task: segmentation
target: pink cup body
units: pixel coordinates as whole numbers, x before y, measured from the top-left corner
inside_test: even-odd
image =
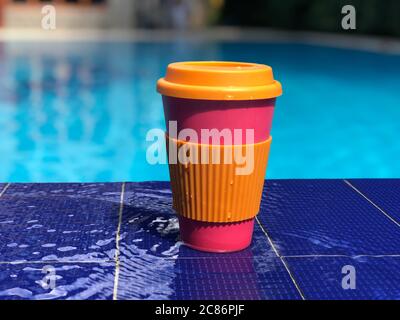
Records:
[[[243,250],[249,246],[251,242],[254,225],[254,217],[253,219],[229,223],[219,223],[198,221],[186,218],[179,215],[179,220],[181,240],[189,247],[202,251],[224,253]]]
[[[176,121],[178,133],[183,129],[189,128],[195,130],[200,140],[201,134],[201,129],[217,129],[220,131],[224,129],[230,129],[232,134],[234,129],[242,129],[242,140],[222,141],[222,143],[214,141],[213,144],[222,144],[226,145],[233,144],[246,144],[246,129],[254,129],[254,143],[262,142],[269,138],[271,129],[275,102],[275,98],[259,100],[207,100],[187,99],[163,96],[164,111],[167,128],[168,129],[168,121]],[[212,143],[211,138],[210,141],[197,141],[204,143]]]

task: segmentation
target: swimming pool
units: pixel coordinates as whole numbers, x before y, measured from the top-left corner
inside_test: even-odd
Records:
[[[169,180],[167,165],[149,165],[146,160],[146,150],[150,143],[145,140],[146,133],[153,128],[164,128],[161,98],[155,91],[155,81],[163,75],[168,63],[181,60],[228,60],[264,63],[273,66],[275,77],[283,83],[284,95],[278,100],[272,132],[273,140],[267,178],[315,178],[400,177],[400,143],[397,136],[400,131],[400,55],[393,55],[299,44],[250,42],[178,41],[174,42],[42,42],[14,42],[0,43],[0,181],[19,182],[64,182]]]

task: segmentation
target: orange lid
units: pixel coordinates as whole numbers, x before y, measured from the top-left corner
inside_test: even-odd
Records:
[[[168,65],[166,76],[158,80],[157,85],[157,91],[163,95],[181,98],[212,100],[249,100],[273,98],[282,95],[282,90],[281,85],[278,81],[274,80],[272,68],[266,65],[253,63],[235,62],[207,61],[197,61],[195,62],[182,62],[172,63]]]

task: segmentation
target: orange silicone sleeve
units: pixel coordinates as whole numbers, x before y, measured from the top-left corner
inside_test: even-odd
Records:
[[[179,215],[199,221],[216,222],[231,222],[247,220],[255,217],[259,210],[270,147],[272,138],[260,143],[253,144],[254,149],[253,168],[252,173],[245,175],[238,175],[236,169],[242,165],[234,163],[207,164],[199,163],[190,163],[184,164],[179,161],[175,164],[169,162],[169,167],[173,197],[173,207]],[[246,145],[205,145],[190,143],[201,159],[202,148],[208,148],[210,152],[219,152],[222,160],[224,152],[235,152],[234,148],[242,148],[242,154],[246,154]],[[188,143],[170,138],[166,136],[168,151],[170,144],[175,144],[176,150]]]

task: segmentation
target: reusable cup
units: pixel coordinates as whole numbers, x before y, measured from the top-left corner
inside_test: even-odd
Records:
[[[253,63],[204,61],[172,63],[168,66],[166,76],[158,81],[157,90],[162,94],[167,131],[166,138],[174,209],[178,214],[181,238],[186,245],[202,251],[221,252],[237,251],[246,248],[251,241],[255,217],[259,211],[265,174],[271,141],[270,133],[276,97],[282,94],[281,84],[274,79],[271,67]],[[188,133],[197,137],[197,141],[187,140]],[[242,155],[243,162],[236,161],[236,155]],[[185,162],[190,156],[197,161]],[[234,160],[228,158],[229,153]]]

